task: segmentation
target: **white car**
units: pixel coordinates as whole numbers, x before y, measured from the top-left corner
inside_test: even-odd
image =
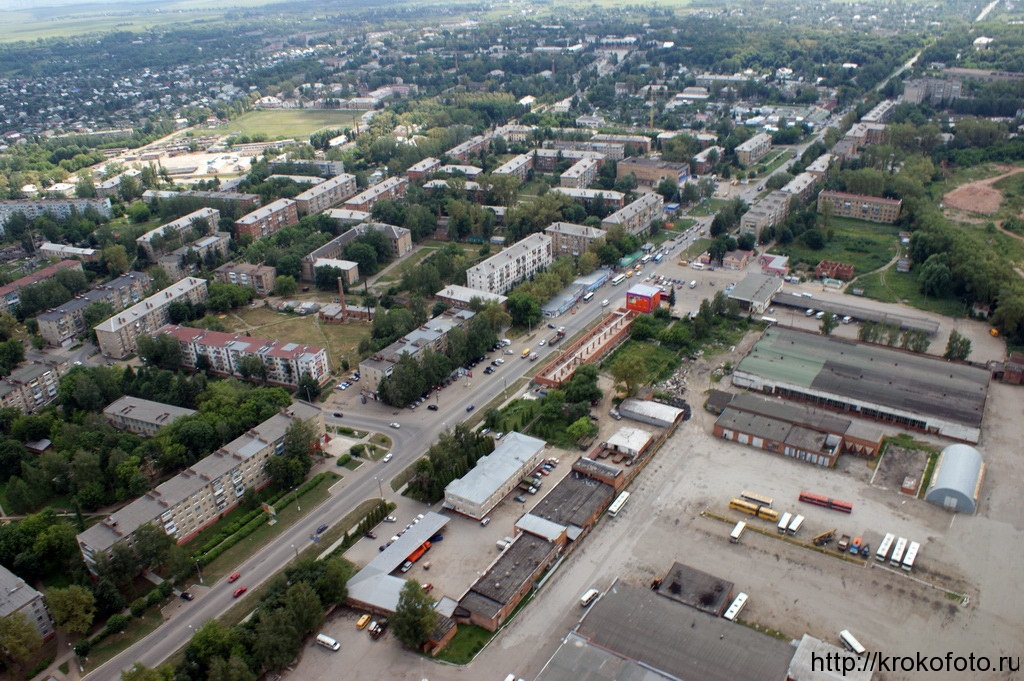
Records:
[[[389,425],[391,428],[398,429],[401,427],[399,423],[397,422],[391,422]]]
[[[393,457],[393,454],[389,452],[382,458],[382,462],[386,463],[390,461]]]
[[[547,340],[543,339],[539,341],[538,346],[542,346],[546,345],[546,341]]]

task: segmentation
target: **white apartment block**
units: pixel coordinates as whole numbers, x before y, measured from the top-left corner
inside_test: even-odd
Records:
[[[560,186],[580,189],[588,187],[595,182],[602,164],[602,161],[592,157],[588,157],[580,160],[573,165],[560,175]]]
[[[166,334],[178,341],[182,351],[182,366],[194,369],[204,363],[212,373],[244,378],[239,368],[241,358],[248,356],[258,357],[267,368],[266,382],[296,388],[303,374],[309,374],[320,386],[331,379],[327,351],[324,347],[303,345],[241,335],[168,324],[154,331],[153,336]]]
[[[772,143],[772,137],[766,133],[758,133],[735,148],[738,163],[743,166],[748,166],[755,163],[766,154],[770,151]]]
[[[522,181],[526,181],[529,172],[533,167],[533,154],[520,154],[493,170],[492,175],[511,175],[516,177]]]
[[[628,232],[634,234],[641,234],[649,229],[653,221],[662,217],[664,205],[664,199],[660,194],[652,193],[643,196],[612,214],[602,220],[602,227],[606,230],[617,225],[621,226]]]
[[[319,213],[354,196],[357,192],[356,179],[354,175],[342,173],[322,182],[302,192],[294,197],[297,204],[297,210],[300,215],[310,215]]]
[[[40,216],[49,215],[58,219],[65,219],[74,214],[83,214],[92,211],[105,218],[111,218],[111,203],[109,198],[69,198],[63,199],[0,200],[0,235],[7,222],[13,215],[22,214],[30,220]]]
[[[55,635],[54,624],[44,601],[43,595],[5,567],[0,564],[0,618],[7,617],[16,613],[21,613],[37,632],[44,641]]]
[[[553,260],[552,241],[550,236],[538,233],[530,235],[477,265],[467,269],[467,287],[492,293],[504,294],[517,284],[551,264]]]
[[[404,196],[408,185],[408,180],[400,177],[390,177],[345,201],[344,206],[349,209],[360,211],[370,211],[377,202],[383,200],[395,200]]]
[[[317,407],[301,402],[295,402],[241,436],[112,514],[78,535],[77,540],[87,567],[94,572],[98,555],[109,555],[111,548],[119,542],[133,543],[136,531],[144,525],[152,524],[160,528],[181,545],[237,506],[247,489],[260,489],[271,481],[264,468],[270,457],[284,452],[284,438],[289,426],[299,420],[313,424],[321,445],[325,431],[322,413]]]
[[[162,403],[131,396],[124,396],[104,407],[103,414],[107,421],[116,428],[146,437],[152,437],[163,427],[184,416],[195,414],[195,410]]]
[[[150,259],[154,259],[156,255],[178,247],[182,245],[181,235],[188,230],[194,229],[202,236],[209,234],[217,229],[220,217],[220,212],[212,208],[202,208],[173,221],[160,226],[144,234],[136,239],[137,244],[145,251]]]
[[[116,359],[122,359],[136,351],[137,339],[144,334],[151,335],[155,331],[169,322],[169,306],[175,302],[189,302],[194,304],[208,300],[207,280],[191,277],[186,277],[167,288],[145,299],[133,306],[106,319],[95,327],[99,347],[104,356]]]

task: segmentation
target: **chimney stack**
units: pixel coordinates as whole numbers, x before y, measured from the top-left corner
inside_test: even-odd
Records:
[[[345,295],[343,285],[343,281],[341,276],[337,278],[338,287],[339,299],[341,306],[341,315],[343,321],[347,318],[347,312]]]

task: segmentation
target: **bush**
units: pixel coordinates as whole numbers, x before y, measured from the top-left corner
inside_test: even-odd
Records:
[[[103,631],[104,636],[119,633],[125,631],[131,623],[131,617],[123,614],[114,614],[109,618]]]
[[[92,645],[92,640],[89,638],[82,638],[74,647],[74,651],[79,657],[83,657],[87,656],[91,649]]]
[[[352,456],[348,455],[349,454],[345,454],[337,459],[336,465],[340,467],[345,466],[352,461]]]
[[[350,447],[349,453],[354,457],[358,457],[362,455],[366,448],[364,444],[358,444]]]
[[[137,618],[141,618],[148,606],[147,599],[141,597],[134,600],[130,605],[130,611],[133,617]],[[108,625],[109,627],[109,620]]]

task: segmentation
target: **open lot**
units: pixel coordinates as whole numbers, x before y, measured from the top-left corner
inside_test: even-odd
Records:
[[[811,270],[822,260],[846,262],[854,265],[856,274],[864,274],[884,266],[896,256],[899,247],[897,235],[900,230],[894,225],[877,224],[844,218],[833,217],[826,231],[831,235],[824,248],[817,250],[806,247],[799,239],[790,244],[773,249],[782,254],[790,256],[792,265],[802,262],[809,266]]]
[[[317,131],[327,128],[336,128],[349,127],[365,112],[346,110],[277,109],[253,111],[249,112],[216,129],[217,134],[230,135],[265,135],[268,139],[289,138],[304,138]]]

